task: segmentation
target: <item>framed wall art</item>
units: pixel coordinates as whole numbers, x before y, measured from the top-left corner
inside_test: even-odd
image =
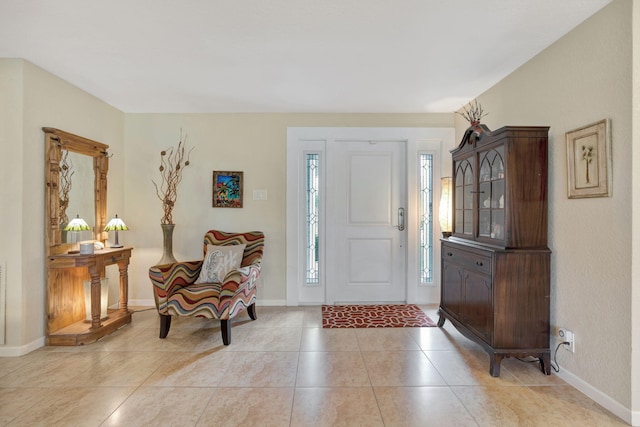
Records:
[[[568,198],[610,197],[612,186],[612,170],[610,128],[609,120],[606,119],[566,133],[567,166],[568,176]]]
[[[243,208],[243,172],[213,171],[212,207],[239,208]]]

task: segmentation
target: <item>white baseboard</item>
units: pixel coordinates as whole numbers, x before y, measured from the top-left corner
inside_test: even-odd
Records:
[[[41,337],[25,345],[17,347],[15,346],[0,346],[0,357],[17,357],[25,355],[37,349],[45,346],[45,337]]]
[[[636,411],[632,411],[601,391],[597,389],[572,373],[562,368],[556,375],[581,392],[627,423],[633,426],[640,426],[640,412]]]
[[[286,300],[282,299],[283,300],[269,300],[259,299],[255,302],[257,306],[286,306]]]
[[[128,302],[128,307],[155,307],[155,303],[153,299],[129,299]],[[114,308],[118,308],[117,304]]]

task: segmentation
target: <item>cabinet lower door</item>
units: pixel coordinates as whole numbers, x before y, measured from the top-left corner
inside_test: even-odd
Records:
[[[462,317],[467,326],[482,338],[488,344],[492,344],[493,316],[492,291],[492,284],[490,276],[466,270],[464,272],[464,302],[462,305]]]
[[[463,282],[463,269],[460,267],[450,263],[443,263],[442,279],[441,306],[460,319],[462,319],[461,309],[463,300],[462,288]]]

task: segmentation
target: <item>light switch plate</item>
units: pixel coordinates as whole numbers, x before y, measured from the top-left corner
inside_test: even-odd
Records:
[[[253,200],[262,201],[268,200],[267,199],[267,190],[261,189],[254,189],[253,192]]]

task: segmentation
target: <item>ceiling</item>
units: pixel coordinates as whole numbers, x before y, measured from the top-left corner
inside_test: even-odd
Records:
[[[0,57],[24,58],[125,112],[165,113],[209,112],[452,112],[473,99],[606,5],[611,0],[182,0],[56,0],[2,0],[0,4]]]

